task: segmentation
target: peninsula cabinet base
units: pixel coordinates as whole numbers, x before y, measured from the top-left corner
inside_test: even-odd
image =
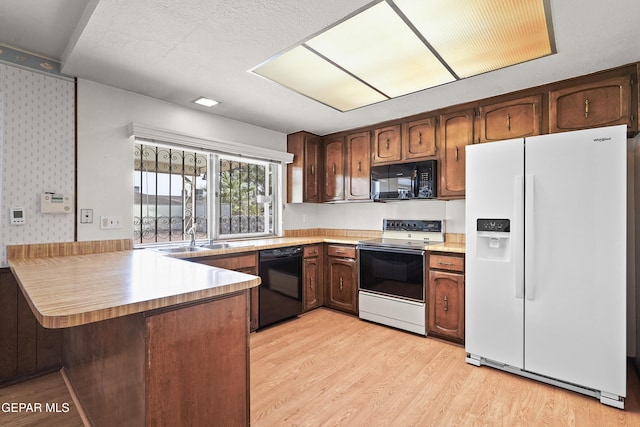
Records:
[[[248,291],[243,291],[223,297],[166,309],[131,315],[65,329],[63,360],[66,374],[85,414],[93,426],[171,426],[184,425],[197,426],[220,425],[238,426],[249,425],[249,362]]]

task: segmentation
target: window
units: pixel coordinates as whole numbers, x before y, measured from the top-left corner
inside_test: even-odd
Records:
[[[195,239],[219,239],[273,235],[277,234],[279,213],[273,208],[279,206],[278,179],[281,167],[279,163],[230,156],[204,151],[198,151],[136,141],[134,151],[134,244],[143,244],[191,240],[192,232]]]
[[[217,207],[218,231],[220,237],[234,237],[240,235],[273,234],[274,228],[272,210],[273,204],[270,197],[273,172],[272,165],[267,163],[251,162],[240,159],[220,156],[218,160],[219,180],[219,194]]]

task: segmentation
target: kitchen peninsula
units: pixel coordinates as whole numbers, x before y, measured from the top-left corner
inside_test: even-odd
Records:
[[[45,328],[63,328],[63,374],[91,425],[205,425],[223,419],[230,425],[249,425],[249,359],[248,290],[261,284],[259,277],[171,258],[149,250],[132,250],[130,241],[114,241],[113,247],[105,242],[85,242],[8,246],[9,264],[36,318]]]

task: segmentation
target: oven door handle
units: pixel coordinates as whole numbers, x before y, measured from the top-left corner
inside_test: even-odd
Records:
[[[360,251],[383,252],[390,253],[394,253],[412,255],[417,255],[424,256],[426,250],[414,250],[410,249],[392,248],[384,247],[386,248],[370,247],[358,247],[359,252]]]

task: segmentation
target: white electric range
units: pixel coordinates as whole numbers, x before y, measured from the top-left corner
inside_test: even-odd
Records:
[[[359,318],[371,321],[426,336],[426,267],[425,254],[427,247],[431,244],[444,242],[444,220],[402,220],[384,219],[382,238],[360,241],[358,245],[359,257]]]

